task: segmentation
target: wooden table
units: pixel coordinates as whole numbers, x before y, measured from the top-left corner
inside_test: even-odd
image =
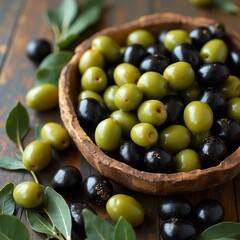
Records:
[[[52,40],[52,34],[42,19],[42,12],[48,8],[52,8],[58,4],[61,0],[43,0],[39,1],[31,0],[0,0],[0,100],[1,104],[0,115],[0,156],[4,156],[15,157],[17,150],[16,146],[8,139],[5,133],[5,121],[9,111],[16,103],[19,99],[26,107],[25,96],[27,92],[34,84],[34,74],[36,69],[32,63],[27,59],[25,52],[26,45],[30,40],[42,37]],[[185,0],[105,0],[105,6],[103,14],[98,24],[90,28],[86,35],[90,34],[105,27],[126,22],[137,18],[143,15],[159,12],[174,12],[192,16],[199,16],[210,17],[221,21],[228,27],[240,32],[240,17],[233,15],[227,14],[221,11],[210,9],[199,9],[190,4]],[[224,220],[229,221],[240,221],[240,175],[233,180],[211,190],[184,195],[194,204],[204,197],[212,197],[218,199],[224,206],[226,211]],[[161,223],[157,213],[157,207],[161,196],[150,196],[120,188],[123,191],[135,197],[141,202],[145,209],[146,215],[145,220],[142,226],[136,229],[139,240],[151,240],[160,239],[159,234],[159,227]],[[51,178],[55,170],[62,164],[71,164],[80,168],[84,178],[94,171],[85,161],[75,147],[72,145],[69,150],[55,157],[54,163],[47,169],[38,174],[41,182],[46,185],[50,185]],[[31,130],[24,142],[25,144],[34,139],[33,130],[35,124],[42,124],[49,121],[55,121],[60,122],[59,113],[58,109],[47,113],[37,113],[27,107],[30,118]],[[23,181],[32,179],[30,174],[23,172],[13,172],[0,169],[0,188],[11,181],[15,184]],[[21,208],[17,208],[16,215],[26,224],[26,220],[24,212]],[[30,228],[29,230],[32,239],[44,239],[44,237],[34,233]],[[105,210],[97,208],[99,214],[106,217]],[[240,0],[235,1],[240,7]]]

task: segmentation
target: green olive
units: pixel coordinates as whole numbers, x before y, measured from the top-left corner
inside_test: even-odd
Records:
[[[119,86],[121,86],[127,83],[131,83],[136,84],[138,80],[141,75],[140,70],[136,67],[133,65],[129,63],[120,63],[114,70],[113,75],[115,83]]]
[[[132,127],[130,134],[132,141],[138,145],[144,147],[150,147],[156,144],[158,140],[158,134],[157,130],[152,124],[146,123],[138,123]]]
[[[13,193],[13,197],[16,203],[22,207],[25,208],[34,208],[39,206],[42,204],[44,197],[44,192],[42,187],[40,184],[33,182],[21,182],[23,183],[19,183],[14,189]]]
[[[133,31],[127,36],[126,41],[126,45],[139,44],[143,46],[145,48],[147,48],[155,43],[155,38],[153,34],[149,31],[145,29],[138,29]]]
[[[172,29],[174,30],[169,30],[166,34],[164,41],[164,45],[167,50],[171,52],[172,52],[174,48],[178,45],[182,43],[192,43],[192,41],[190,37],[188,32],[184,30],[180,29]]]
[[[103,36],[98,36],[92,41],[91,48],[95,50],[96,49],[97,49],[101,52],[102,52],[105,57],[106,61],[111,63],[115,62],[119,60],[121,55],[120,52],[120,48],[116,41],[112,38],[111,37],[102,35]]]
[[[213,39],[204,44],[200,51],[200,55],[205,63],[216,62],[223,62],[223,64],[226,60],[228,55],[228,48],[226,44],[223,40],[219,39]]]
[[[239,122],[240,122],[240,97],[235,97],[237,98],[233,98],[228,101],[227,106],[227,115],[232,118]]]
[[[209,105],[203,102],[199,101],[192,101],[185,107],[183,115],[185,124],[187,127],[191,132],[196,133],[206,132],[210,130],[212,126],[213,122],[213,114],[212,110]]]
[[[125,218],[133,227],[139,226],[144,220],[144,210],[141,204],[134,198],[125,194],[118,194],[114,195],[107,201],[106,208],[108,214],[116,223],[121,216]]]
[[[111,118],[107,118],[107,119],[102,120],[97,126],[95,130],[95,142],[98,147],[104,151],[113,151],[117,149],[120,144],[121,137],[122,135],[122,130],[120,124],[115,120]]]
[[[142,90],[144,98],[147,99],[157,99],[159,100],[167,94],[168,87],[168,83],[167,80],[159,73],[150,71],[143,74],[142,74],[137,83],[137,86]]]
[[[201,168],[201,161],[198,153],[195,151],[191,149],[183,149],[177,153],[175,157],[176,161],[176,172],[187,172]]]
[[[90,67],[97,66],[101,68],[103,68],[105,63],[105,59],[103,54],[102,53],[102,52],[97,49],[90,49],[86,51],[85,51],[81,57],[78,65],[80,73],[82,74]]]
[[[110,111],[114,111],[118,109],[115,104],[114,101],[116,91],[119,89],[119,86],[115,85],[110,85],[112,86],[107,87],[104,92],[103,95],[104,102],[106,106]]]
[[[195,79],[195,75],[194,71],[189,63],[185,62],[177,62],[171,64],[165,69],[163,73],[163,77],[167,80],[170,88],[176,91],[180,91],[186,89],[192,85]]]
[[[122,134],[127,137],[130,136],[130,132],[133,126],[140,122],[139,121],[137,115],[135,113],[126,111],[118,110],[116,110],[110,114],[110,117],[117,121],[121,125],[122,129]]]
[[[36,140],[29,143],[24,150],[22,157],[22,161],[24,166],[27,170],[32,171],[34,172],[39,171],[47,167],[50,163],[52,159],[52,152],[51,145],[48,143],[44,141],[40,140]]]
[[[181,95],[186,102],[190,102],[196,100],[197,100],[197,99],[200,94],[202,90],[199,85],[197,81],[194,81],[189,87],[180,92]]]
[[[58,104],[58,89],[55,85],[49,84],[43,84],[36,86],[29,90],[27,94],[26,95],[26,103],[29,107],[34,109],[38,111],[44,111],[49,110],[55,108]]]
[[[104,70],[99,67],[95,66],[94,66],[87,69],[82,76],[81,81],[81,86],[83,90],[90,90],[98,93],[104,91],[107,86],[108,82],[106,72],[105,74]]]
[[[104,101],[101,95],[98,93],[91,90],[84,90],[80,92],[77,98],[78,103],[82,100],[86,98],[93,98],[100,102],[101,103],[105,102]]]
[[[240,95],[240,78],[236,77],[238,76],[230,75],[226,81],[224,83],[220,85],[220,89],[224,94],[227,99],[230,99],[235,97],[239,97]]]
[[[41,136],[44,141],[48,143],[54,148],[58,150],[63,150],[67,148],[70,144],[70,139],[69,135],[67,131],[61,124],[53,122],[49,122],[44,125],[43,126],[41,130]]]
[[[189,130],[184,126],[180,125],[172,125],[162,130],[159,134],[159,138],[160,146],[165,149],[174,153],[186,148],[187,147],[188,147],[191,141],[191,134]]]
[[[191,140],[191,148],[195,149],[196,150],[198,149],[204,138],[205,138],[211,135],[210,131],[206,131],[208,132],[194,133],[192,133]]]

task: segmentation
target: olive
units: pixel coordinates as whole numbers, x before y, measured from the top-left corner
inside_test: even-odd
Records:
[[[235,97],[237,98],[233,98],[228,101],[227,106],[227,113],[228,117],[232,118],[238,122],[240,123],[240,97]]]
[[[123,57],[123,62],[128,63],[129,63],[135,66],[139,66],[139,64],[141,61],[146,55],[146,51],[144,47],[142,45],[138,44],[134,44],[127,46],[124,52]]]
[[[101,103],[105,102],[104,101],[102,96],[98,93],[94,91],[90,90],[82,90],[79,94],[77,98],[77,101],[78,103],[82,100],[86,98],[93,98],[100,102]]]
[[[194,150],[192,149],[184,149],[180,151],[175,155],[176,163],[176,168],[175,166],[176,172],[187,172],[201,168],[201,162],[199,154]]]
[[[96,49],[100,51],[104,56],[106,61],[111,63],[116,62],[120,59],[121,54],[120,52],[120,48],[116,41],[112,38],[108,36],[105,36],[101,35],[94,38],[91,45],[91,48],[95,50]]]
[[[227,99],[230,99],[235,97],[239,97],[240,95],[240,78],[236,77],[238,76],[230,75],[224,83],[219,86],[219,89],[223,92]]]
[[[37,39],[30,41],[27,45],[26,49],[26,53],[29,59],[35,63],[38,64],[40,64],[44,58],[48,56],[52,51],[52,47],[50,42],[48,40],[44,39]]]
[[[164,41],[166,37],[167,32],[171,29],[162,29],[158,34],[156,38],[157,38],[157,43],[163,45],[164,47]]]
[[[78,189],[80,190],[82,182],[82,177],[81,173],[78,168],[77,168],[73,166],[67,165],[61,167],[54,173],[51,184],[52,184],[52,187],[59,193],[65,195],[72,195],[76,194],[76,196],[79,192]]]
[[[190,2],[191,3],[199,7],[206,7],[211,6],[214,2],[214,0],[189,0]]]
[[[203,27],[198,27],[194,28],[190,31],[189,36],[190,36],[192,40],[192,43],[199,51],[203,45],[207,42],[213,38],[212,34],[209,29],[210,28],[205,27],[201,26]]]
[[[90,202],[100,206],[103,206],[113,194],[113,186],[110,180],[104,176],[100,174],[93,174],[89,176],[84,180],[82,185],[83,191],[87,200]]]
[[[190,64],[186,62],[178,62],[170,64],[168,67],[167,66],[163,73],[163,77],[168,81],[169,87],[173,90],[178,91],[183,90],[187,88],[194,82],[195,76],[194,70]]]
[[[118,194],[114,195],[107,201],[106,208],[108,214],[116,223],[121,216],[125,218],[133,227],[139,226],[144,220],[144,210],[142,206],[139,201],[138,201],[134,198],[125,194]]]
[[[159,138],[160,146],[172,152],[177,152],[185,148],[190,144],[191,140],[191,136],[190,132],[185,126],[179,125],[170,125],[162,130],[159,134]]]
[[[120,86],[115,85],[111,85],[109,86],[108,86],[105,90],[103,94],[104,103],[107,108],[111,111],[114,111],[118,109],[115,104],[114,101],[115,94],[119,87]]]
[[[92,208],[87,204],[85,203],[76,202],[69,204],[70,214],[71,212],[72,223],[73,229],[78,233],[82,235],[80,236],[85,236],[84,219],[82,214],[82,210],[85,209],[87,209],[95,213],[95,210]]]
[[[196,205],[195,210],[195,219],[197,224],[200,228],[205,229],[222,221],[224,217],[224,209],[222,205],[218,200],[211,198],[205,198],[202,200]]]
[[[197,69],[200,65],[202,62],[202,60],[197,49],[191,44],[187,43],[183,43],[178,45],[173,49],[172,54],[172,58],[171,58],[173,62],[184,61],[182,62],[187,62],[191,65],[193,69]]]
[[[213,124],[213,114],[212,110],[208,104],[200,101],[192,101],[185,107],[183,115],[185,124],[190,131],[194,133],[198,133],[205,132],[210,130]]]
[[[122,129],[119,123],[115,120],[111,118],[107,118],[103,120],[102,120],[97,126],[95,130],[95,142],[98,147],[102,150],[108,152],[114,151],[115,150],[119,147],[122,134]]]
[[[163,44],[157,43],[159,44],[155,44],[151,46],[146,49],[146,53],[152,55],[165,55],[165,56],[167,55],[166,50]]]
[[[217,119],[216,120],[212,129],[212,134],[222,139],[229,145],[233,144],[234,143],[239,143],[240,139],[240,123],[239,123],[235,120],[231,118],[225,117],[221,117]]]
[[[146,171],[156,173],[173,173],[175,170],[175,159],[173,154],[172,153],[157,146],[155,146],[147,149],[144,155],[144,169],[145,167]]]
[[[169,195],[171,196],[166,196],[161,198],[158,208],[158,213],[160,217],[163,221],[174,218],[186,219],[190,219],[192,217],[193,213],[193,208],[190,202],[181,196],[179,195]]]
[[[13,191],[13,198],[17,204],[24,208],[34,208],[39,206],[42,204],[44,197],[44,192],[42,187],[40,184],[33,182],[25,181],[27,182],[22,182],[20,183],[16,186],[15,187]]]
[[[240,77],[240,71],[239,67],[240,63],[240,50],[230,50],[228,56],[227,60],[226,62],[229,68],[232,75],[236,75],[236,76]]]
[[[204,44],[200,50],[200,55],[205,63],[216,62],[223,62],[223,64],[226,60],[228,55],[228,48],[226,44],[223,40],[219,39],[212,39]]]
[[[125,140],[120,146],[118,153],[118,160],[125,163],[134,168],[139,169],[141,168],[143,164],[144,148],[136,144],[131,140]]]
[[[226,107],[227,103],[226,97],[225,96],[221,91],[214,89],[205,89],[198,97],[198,99],[199,101],[207,103],[211,108],[212,109],[215,116],[223,113]]]
[[[55,108],[58,104],[58,89],[55,85],[49,84],[40,84],[42,85],[38,85],[29,90],[26,95],[26,103],[29,107],[34,109],[38,111],[44,111],[49,110]]]
[[[140,62],[139,67],[139,69],[141,73],[143,73],[151,71],[156,72],[162,74],[165,69],[169,64],[170,62],[169,58],[163,55],[160,55],[157,54],[153,55],[147,56]]]
[[[79,61],[78,65],[80,73],[82,74],[89,68],[95,66],[102,68],[104,67],[105,63],[105,59],[103,53],[97,49],[87,49],[82,55]]]
[[[51,145],[48,143],[44,141],[40,140],[36,140],[29,143],[24,150],[22,157],[22,161],[25,168],[30,171],[36,172],[41,170],[47,167],[50,163],[52,159],[52,152]]]
[[[163,240],[192,240],[196,239],[197,233],[196,229],[192,222],[188,220],[182,219],[173,218],[165,221],[161,226],[160,233]]]
[[[184,100],[189,103],[189,102],[197,100],[198,97],[202,90],[202,88],[201,88],[196,80],[194,80],[194,82],[187,88],[180,92],[180,95],[183,99]]]
[[[70,144],[70,139],[69,135],[67,131],[61,124],[53,122],[49,122],[49,123],[44,124],[41,130],[41,136],[44,141],[49,143],[52,147],[58,150],[63,150],[67,148]]]
[[[203,168],[207,168],[209,167],[216,166],[223,160],[227,153],[227,149],[226,145],[222,139],[218,137],[211,136],[207,136],[209,137],[204,138],[198,148],[198,153],[200,157],[202,165]]]
[[[183,122],[183,112],[186,105],[186,104],[183,99],[179,96],[175,95],[170,95],[163,97],[161,100],[165,106],[165,108],[167,112],[167,116],[166,125],[178,124]]]
[[[82,100],[81,100],[78,105],[76,110],[78,119],[80,123],[83,127],[85,129],[95,129],[95,128],[99,122],[106,118],[108,115],[107,109],[101,103],[95,99],[91,98],[86,98]]]
[[[212,63],[207,63],[201,66],[196,73],[196,79],[201,87],[215,87],[222,83],[224,83],[228,78],[230,74],[229,68],[228,68],[226,64],[219,62],[210,62]]]
[[[145,49],[154,44],[155,42],[155,38],[153,34],[149,31],[145,29],[136,29],[138,30],[134,30],[130,33],[129,34],[126,39],[126,45],[137,44],[138,44],[142,45]]]
[[[215,38],[220,39],[224,39],[226,37],[226,33],[224,25],[221,23],[216,22],[216,23],[209,24],[208,26],[207,26],[211,33],[212,33],[214,39]]]
[[[153,125],[149,123],[139,123],[135,125],[134,125],[131,130],[130,135],[133,142],[143,147],[150,147],[156,144],[158,140],[158,132],[156,128]]]

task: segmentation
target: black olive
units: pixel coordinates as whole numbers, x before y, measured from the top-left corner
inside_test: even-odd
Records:
[[[228,56],[226,63],[228,66],[232,75],[236,75],[236,76],[240,77],[240,67],[239,69],[240,63],[240,50],[230,50]]]
[[[103,120],[107,118],[108,114],[107,110],[105,106],[95,99],[91,98],[84,98],[86,99],[82,99],[79,103],[76,110],[78,118],[80,123],[84,129],[95,129],[98,123]]]
[[[213,38],[212,34],[208,28],[206,27],[196,27],[190,31],[189,36],[190,36],[192,40],[192,43],[199,51],[203,45],[207,42]]]
[[[205,198],[198,203],[195,208],[195,217],[196,223],[200,228],[205,229],[209,227],[222,221],[224,217],[224,209],[221,203],[215,199],[209,198]]]
[[[170,60],[166,57],[163,55],[152,55],[145,57],[140,63],[139,68],[142,74],[143,73],[149,71],[154,71],[159,73],[162,74],[165,69],[169,64]]]
[[[78,168],[77,168],[73,166],[63,166],[59,168],[55,173],[52,180],[52,187],[59,193],[65,195],[71,195],[75,194],[79,192],[78,189],[80,190],[82,182],[82,177],[81,173]]]
[[[144,164],[145,170],[149,172],[162,173],[173,173],[175,170],[175,159],[173,154],[172,153],[160,148],[156,146],[157,147],[152,147],[147,150],[144,156]]]
[[[183,43],[178,45],[173,49],[172,54],[172,61],[175,62],[182,61],[187,62],[191,65],[193,69],[197,69],[202,63],[202,60],[199,53],[196,48],[192,45],[188,43]]]
[[[173,218],[164,222],[161,226],[160,233],[163,240],[195,240],[197,235],[197,233],[196,229],[194,225],[191,221],[183,219],[179,219]]]
[[[214,24],[210,24],[207,26],[213,36],[213,38],[221,39],[225,39],[226,35],[226,33],[224,25],[221,23],[212,23]]]
[[[160,218],[165,221],[166,220],[173,218],[189,219],[191,218],[193,213],[193,209],[189,201],[188,201],[184,198],[178,195],[174,196],[167,196],[162,198],[159,204],[158,211]]]
[[[89,176],[84,180],[84,181],[82,185],[83,187],[83,191],[85,195],[85,196],[88,201],[100,206],[104,205],[107,201],[113,194],[113,186],[109,179],[104,176],[100,174],[94,174]]]
[[[167,51],[163,44],[155,44],[151,46],[146,49],[146,52],[151,55],[166,55],[166,51]]]
[[[118,154],[118,160],[127,164],[137,169],[139,169],[142,167],[143,163],[144,152],[144,148],[136,144],[131,140],[126,140],[125,142],[124,140],[120,147]]]
[[[215,87],[227,80],[230,74],[230,73],[229,69],[226,64],[219,62],[213,62],[204,64],[197,70],[196,75],[196,79],[201,87]]]
[[[27,44],[26,53],[29,59],[35,63],[37,64],[41,63],[43,59],[49,55],[52,51],[52,47],[51,44],[48,40],[44,39],[35,39],[37,40],[33,40]]]
[[[222,139],[217,137],[211,136],[207,136],[209,137],[204,138],[202,142],[199,146],[198,151],[202,164],[202,166],[203,168],[215,166],[219,164],[226,156],[227,152],[227,148],[226,145]]]
[[[138,67],[143,58],[146,56],[146,51],[144,47],[142,45],[138,44],[134,44],[127,46],[127,47],[124,52],[123,57],[123,62],[128,63],[129,63]]]

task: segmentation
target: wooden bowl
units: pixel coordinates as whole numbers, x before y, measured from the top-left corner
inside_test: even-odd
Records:
[[[144,172],[133,168],[108,156],[98,148],[81,127],[77,118],[75,109],[77,104],[77,96],[79,92],[79,81],[78,62],[81,56],[90,46],[93,38],[99,35],[108,35],[115,39],[120,45],[124,45],[126,37],[130,32],[136,29],[143,28],[147,29],[156,34],[162,29],[179,28],[189,30],[195,27],[207,25],[214,22],[214,20],[203,18],[197,18],[187,17],[170,13],[164,14],[156,14],[142,17],[137,20],[115,27],[105,29],[95,34],[77,47],[74,55],[70,62],[66,65],[61,74],[59,82],[59,100],[61,117],[64,124],[77,147],[89,163],[98,171],[110,179],[130,189],[149,194],[165,195],[175,193],[192,192],[214,187],[232,179],[240,172],[240,147],[217,166],[202,170],[196,170],[189,172],[182,172],[170,174]],[[240,37],[234,31],[227,31],[230,38],[230,44],[240,49]]]

